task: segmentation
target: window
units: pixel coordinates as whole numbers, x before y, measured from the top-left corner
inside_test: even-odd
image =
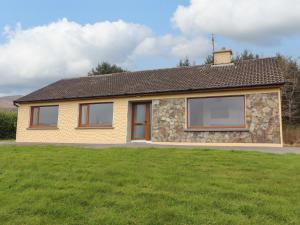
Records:
[[[100,103],[96,104],[81,104],[80,107],[79,123],[79,127],[112,127],[113,111],[113,103]]]
[[[228,97],[218,97],[198,98],[194,98],[188,99],[188,128],[241,128],[245,127],[245,121],[244,96],[232,96]]]
[[[30,127],[55,127],[57,126],[58,116],[58,106],[35,106],[31,108],[31,116]]]

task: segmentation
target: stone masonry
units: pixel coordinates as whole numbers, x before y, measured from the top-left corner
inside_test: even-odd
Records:
[[[186,130],[186,117],[185,113],[186,109],[186,98],[178,98],[153,100],[152,105],[152,142],[171,142],[216,143],[268,143],[279,144],[281,143],[280,130],[280,118],[278,93],[256,93],[254,94],[246,94],[246,123],[247,129],[242,131],[192,131]]]

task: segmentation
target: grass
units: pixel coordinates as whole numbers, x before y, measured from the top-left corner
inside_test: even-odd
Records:
[[[106,225],[113,224],[157,224],[231,224],[300,224],[300,156],[291,154],[280,155],[263,153],[208,150],[168,149],[106,149],[102,150],[65,147],[41,146],[0,146],[0,225],[29,225],[70,224],[77,225],[102,224]]]

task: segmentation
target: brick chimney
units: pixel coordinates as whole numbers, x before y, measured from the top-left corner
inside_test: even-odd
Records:
[[[213,53],[213,57],[214,65],[223,65],[232,63],[232,51],[229,49],[227,49],[223,47],[223,48],[218,51],[216,51]]]

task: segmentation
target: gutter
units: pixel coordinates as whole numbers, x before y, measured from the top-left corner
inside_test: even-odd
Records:
[[[20,105],[17,101],[13,101],[13,105],[18,108]]]

